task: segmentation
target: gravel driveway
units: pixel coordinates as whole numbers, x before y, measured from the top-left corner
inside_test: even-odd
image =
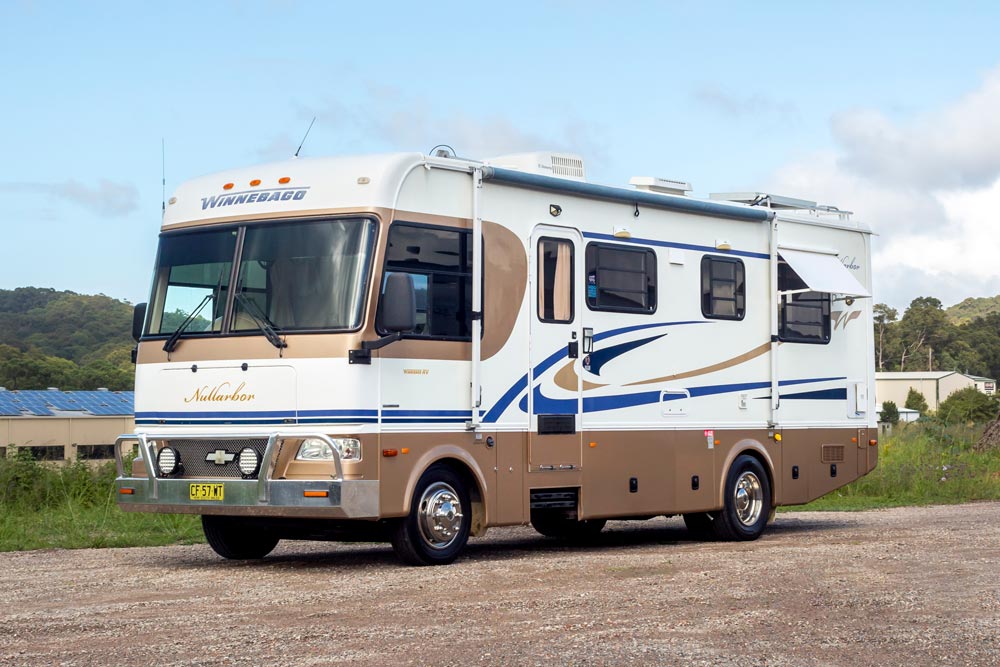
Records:
[[[0,553],[0,665],[315,665],[338,664],[369,665],[851,665],[1000,665],[1000,502],[964,505],[850,513],[784,512],[759,542],[735,544],[690,542],[679,518],[610,523],[598,546],[570,547],[541,537],[528,528],[495,529],[485,538],[471,541],[465,556],[449,567],[402,568],[385,545],[284,542],[264,562],[223,562],[207,546]]]

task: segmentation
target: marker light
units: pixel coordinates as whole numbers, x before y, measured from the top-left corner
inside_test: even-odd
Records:
[[[240,451],[238,458],[238,466],[241,474],[247,477],[251,477],[258,471],[260,460],[255,450],[251,448],[247,447]]]
[[[324,490],[303,490],[303,496],[309,498],[324,498],[329,496],[329,492]]]
[[[123,487],[119,489],[119,493],[122,495],[134,495],[134,488]]]
[[[877,446],[878,443],[876,439],[870,439],[869,441],[869,445],[872,446]]]
[[[161,474],[166,476],[175,473],[179,467],[180,457],[176,450],[170,447],[165,447],[159,451],[157,458],[157,465]]]
[[[261,184],[261,180],[259,179],[254,179],[250,181],[249,185],[253,187],[257,186]]]
[[[223,186],[224,191],[225,190],[229,190],[233,188],[234,187],[234,183],[228,183]]]
[[[385,457],[394,457],[398,455],[398,450],[394,449],[383,449],[381,454]]]
[[[780,442],[782,439],[782,437],[780,433],[775,433],[773,437],[775,441]]]
[[[286,184],[290,182],[291,178],[286,176],[278,179],[279,184]]]

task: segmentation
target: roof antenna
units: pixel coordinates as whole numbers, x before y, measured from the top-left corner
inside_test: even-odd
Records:
[[[314,123],[315,123],[316,117],[314,116],[304,136],[293,157],[294,158],[298,158],[299,154]]]
[[[166,198],[165,197],[165,139],[161,137],[161,174],[162,178],[161,185],[161,214],[165,215]]]

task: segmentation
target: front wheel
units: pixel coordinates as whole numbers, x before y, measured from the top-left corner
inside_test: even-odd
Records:
[[[772,506],[769,480],[763,465],[754,457],[747,455],[740,455],[733,463],[727,475],[724,495],[724,509],[713,514],[712,528],[719,539],[730,541],[747,541],[757,539],[763,532],[768,522]]]
[[[250,560],[263,558],[275,548],[280,539],[272,534],[246,522],[233,517],[202,515],[203,529],[207,542],[216,553],[224,558],[236,560]]]
[[[445,465],[432,465],[421,477],[416,486],[409,515],[396,521],[392,527],[391,540],[396,556],[409,565],[441,565],[453,562],[465,546],[469,536],[471,524],[471,509],[468,491],[464,482],[455,471]]]

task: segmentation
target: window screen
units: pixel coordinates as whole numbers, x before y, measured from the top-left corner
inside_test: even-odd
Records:
[[[472,289],[472,258],[471,233],[467,231],[417,225],[409,223],[395,223],[390,228],[386,253],[385,273],[402,272],[411,275],[414,284],[417,310],[416,329],[408,335],[423,337],[471,339]]]
[[[701,264],[702,313],[706,318],[742,320],[745,314],[745,268],[741,259],[713,256],[703,256]]]
[[[547,238],[542,238],[538,244],[538,318],[543,321],[568,323],[574,320],[573,258],[573,246],[572,241]]]
[[[804,291],[793,294],[782,295],[779,310],[779,339],[783,341],[805,343],[824,344],[830,342],[830,326],[831,294],[812,291]],[[780,292],[791,290],[808,289],[808,287],[787,263],[781,262],[778,266],[778,288]]]
[[[624,312],[653,313],[656,309],[656,264],[655,253],[649,249],[591,243],[586,248],[587,304],[593,310],[603,310]]]

